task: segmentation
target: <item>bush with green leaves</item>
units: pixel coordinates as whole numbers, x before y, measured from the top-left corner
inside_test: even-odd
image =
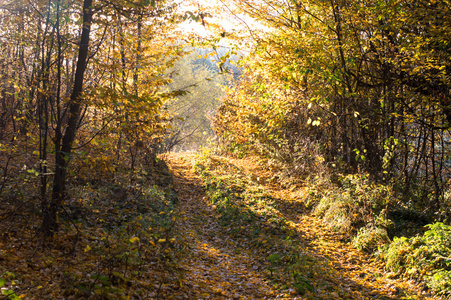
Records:
[[[409,238],[402,237],[398,238],[395,237],[390,245],[385,247],[380,250],[379,255],[385,262],[388,269],[401,275],[419,280],[425,283],[432,291],[438,295],[446,297],[451,297],[451,226],[440,222],[425,226],[429,229],[423,233],[425,234]]]

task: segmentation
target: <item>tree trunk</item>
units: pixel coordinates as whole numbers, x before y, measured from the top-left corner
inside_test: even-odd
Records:
[[[42,228],[45,235],[50,237],[58,231],[58,224],[57,215],[62,205],[66,190],[65,186],[67,173],[72,145],[75,139],[78,121],[79,121],[82,102],[81,96],[83,87],[83,82],[88,56],[88,52],[93,12],[91,8],[93,0],[84,0],[83,7],[83,24],[78,56],[77,67],[74,80],[74,85],[68,106],[69,115],[64,136],[55,142],[55,170],[52,194],[52,198],[43,212],[43,219]]]

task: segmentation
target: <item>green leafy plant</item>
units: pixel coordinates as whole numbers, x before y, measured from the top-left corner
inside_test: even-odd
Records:
[[[9,287],[9,284],[15,285],[15,274],[11,272],[4,272],[0,277],[0,287],[1,293],[4,297],[6,299],[17,300],[21,299],[20,297],[16,295],[13,289]]]
[[[442,295],[447,297],[451,295],[451,287],[450,282],[451,276],[451,226],[440,222],[425,226],[429,229],[423,233],[425,234],[409,238],[402,237],[400,238],[394,238],[392,243],[380,250],[379,255],[385,262],[388,269],[408,277],[421,280],[438,295]]]

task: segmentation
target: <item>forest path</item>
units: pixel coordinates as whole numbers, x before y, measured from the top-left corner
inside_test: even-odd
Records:
[[[175,291],[174,299],[270,299],[279,298],[277,291],[272,289],[265,279],[262,271],[264,267],[250,257],[238,254],[220,235],[218,222],[215,218],[214,209],[207,199],[204,192],[200,178],[194,173],[193,168],[195,154],[184,153],[180,154],[170,153],[165,158],[174,176],[174,186],[179,198],[179,210],[181,214],[181,219],[178,223],[177,229],[181,234],[190,247],[180,266],[185,274],[179,291]]]
[[[174,186],[180,200],[179,209],[182,217],[177,229],[190,246],[180,265],[185,274],[180,289],[174,292],[174,299],[430,299],[422,295],[413,282],[386,278],[383,267],[370,257],[362,253],[343,241],[343,237],[331,231],[316,217],[305,213],[302,201],[302,192],[294,192],[281,188],[278,184],[268,180],[271,176],[256,158],[236,159],[226,159],[261,184],[276,200],[281,213],[289,220],[296,233],[294,240],[301,250],[310,274],[310,285],[314,287],[301,296],[296,294],[295,290],[288,288],[278,290],[266,279],[265,272],[268,266],[261,257],[253,256],[254,252],[238,247],[220,228],[214,206],[208,201],[202,186],[201,179],[194,172],[193,167],[196,155],[192,152],[191,153],[169,154],[165,157],[174,175]]]

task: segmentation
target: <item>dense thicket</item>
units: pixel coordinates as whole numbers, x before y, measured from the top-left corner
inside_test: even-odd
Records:
[[[235,4],[251,16],[265,23],[268,29],[261,34],[256,47],[246,61],[243,79],[236,88],[231,89],[215,120],[217,133],[232,146],[250,146],[281,161],[289,162],[291,171],[299,175],[306,174],[303,170],[313,170],[323,159],[331,166],[342,167],[349,172],[364,171],[379,180],[395,180],[402,193],[406,196],[404,204],[449,216],[447,187],[449,182],[449,129],[451,125],[450,79],[451,21],[450,5],[448,1],[408,1],[404,0],[368,1],[333,0],[329,1],[266,1],[236,0]]]

